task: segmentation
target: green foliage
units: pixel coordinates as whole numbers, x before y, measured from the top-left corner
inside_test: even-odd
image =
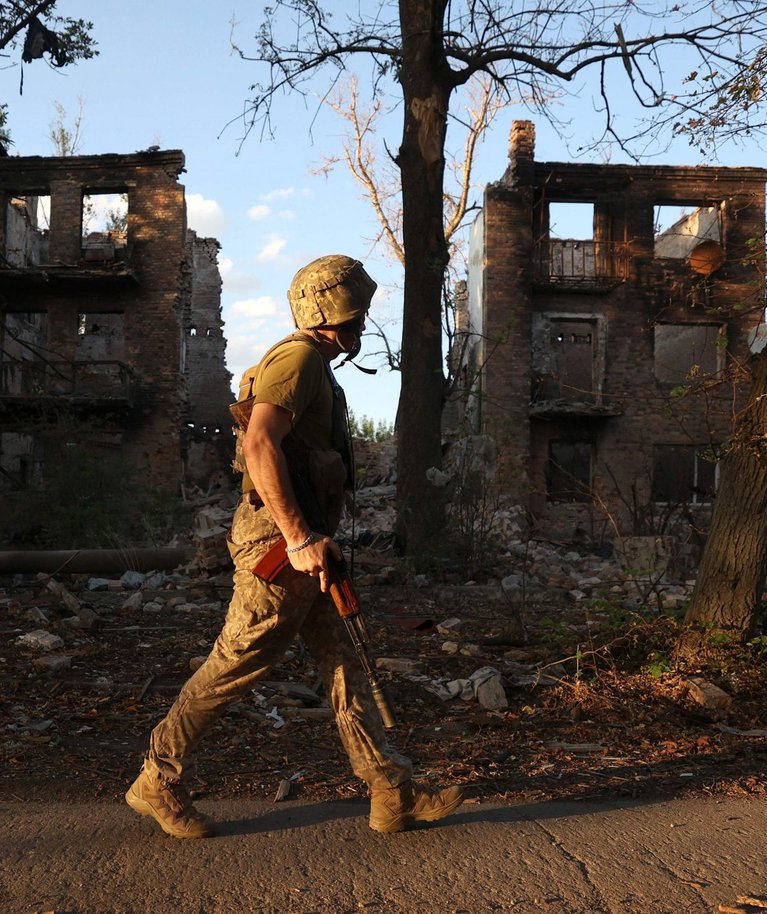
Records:
[[[10,134],[7,128],[7,105],[3,104],[0,104],[0,144],[7,146],[12,144]]]
[[[560,619],[553,619],[549,617],[544,617],[538,621],[537,625],[540,633],[540,638],[542,642],[560,648],[564,648],[572,642],[574,636],[572,631],[565,622]]]
[[[691,387],[688,385],[681,385],[673,388],[669,393],[669,397],[673,399],[677,399],[686,396],[691,393]]]
[[[48,29],[56,33],[58,46],[56,62],[57,66],[64,66],[79,60],[92,58],[98,54],[91,34],[93,23],[85,20],[56,14],[57,0],[50,2],[43,0],[0,0],[0,49],[23,44],[29,22],[34,18],[39,18]]]
[[[7,48],[15,49],[23,46],[29,22],[34,18],[40,18],[44,26],[56,34],[57,48],[55,59],[53,54],[49,52],[49,60],[57,66],[68,66],[80,60],[90,59],[99,54],[92,36],[93,22],[82,19],[56,15],[57,2],[44,2],[44,0],[0,0],[0,51]],[[8,145],[12,142],[7,127],[7,105],[0,105],[0,143]]]
[[[707,636],[707,642],[713,647],[722,647],[727,646],[733,643],[734,637],[732,632],[722,631],[711,631]]]
[[[759,635],[747,642],[747,646],[753,649],[760,656],[767,654],[767,635]]]
[[[673,666],[667,654],[662,651],[656,650],[651,653],[648,659],[647,670],[650,675],[654,678],[659,678],[665,674],[672,672]]]
[[[369,441],[380,442],[388,440],[392,438],[394,434],[394,428],[393,423],[381,420],[376,424],[373,419],[363,414],[359,421],[353,411],[349,409],[349,426],[350,432],[353,437]]]

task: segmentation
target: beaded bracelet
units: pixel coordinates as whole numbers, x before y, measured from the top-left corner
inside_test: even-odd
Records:
[[[304,549],[316,541],[315,533],[310,531],[310,532],[304,541],[300,545],[293,547],[289,547],[285,550],[287,554],[291,554],[295,553]]]

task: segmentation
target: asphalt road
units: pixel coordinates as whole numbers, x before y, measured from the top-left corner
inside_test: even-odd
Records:
[[[467,804],[450,819],[406,833],[383,836],[366,827],[366,805],[358,801],[312,804],[303,802],[201,801],[199,806],[222,823],[222,835],[211,840],[183,841],[167,837],[149,820],[138,817],[124,805],[111,802],[42,804],[0,801],[0,914],[285,914],[483,914],[496,911],[533,914],[681,914],[716,911],[719,903],[733,904],[738,895],[767,895],[767,805],[764,801],[744,798],[600,804],[579,802],[514,805]]]

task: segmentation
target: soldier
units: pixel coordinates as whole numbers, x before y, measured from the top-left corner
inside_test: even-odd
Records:
[[[297,272],[287,294],[297,330],[269,350],[259,364],[244,373],[239,398],[253,407],[239,450],[244,492],[234,515],[228,546],[235,565],[233,595],[224,626],[207,660],[185,684],[167,716],[154,728],[141,772],[126,794],[126,801],[137,813],[154,818],[165,832],[180,839],[213,836],[215,825],[195,808],[185,785],[194,766],[197,745],[230,704],[247,693],[283,655],[295,635],[300,635],[317,664],[335,715],[341,740],[355,774],[367,783],[371,798],[370,827],[381,832],[398,832],[417,822],[438,820],[456,810],[463,800],[460,788],[432,789],[412,781],[412,763],[389,744],[356,655],[328,595],[327,552],[339,557],[341,552],[332,538],[311,528],[297,501],[290,473],[304,475],[327,520],[326,529],[333,532],[340,520],[345,488],[352,484],[343,392],[334,378],[329,362],[345,353],[351,359],[359,352],[368,309],[377,286],[358,261],[343,255],[328,255],[312,262]],[[272,584],[253,574],[252,570],[281,536],[285,538],[290,564]]]

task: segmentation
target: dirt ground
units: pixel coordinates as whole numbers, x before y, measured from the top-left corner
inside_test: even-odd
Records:
[[[497,586],[389,586],[360,587],[376,655],[419,661],[422,672],[414,681],[399,673],[383,673],[399,717],[392,741],[415,759],[418,775],[430,782],[461,782],[477,798],[520,800],[622,796],[764,793],[767,745],[767,676],[758,645],[743,651],[720,646],[717,655],[695,669],[673,669],[669,660],[678,626],[672,619],[602,605],[598,614],[583,605],[537,597],[510,603]],[[215,578],[172,578],[157,593],[166,604],[158,611],[125,608],[126,590],[88,591],[85,576],[57,579],[98,617],[93,628],[71,628],[71,611],[35,577],[0,579],[0,797],[26,799],[120,797],[137,771],[152,725],[162,717],[189,673],[191,659],[206,655],[219,629],[231,591],[228,573]],[[310,717],[299,700],[284,699],[273,685],[229,709],[203,747],[194,791],[208,797],[262,796],[271,799],[289,786],[290,796],[321,800],[362,794],[364,788],[349,771],[331,719]],[[485,710],[474,700],[442,700],[431,690],[434,682],[465,678],[489,665],[506,676],[508,708]],[[17,638],[38,628],[60,636],[72,665],[55,671],[38,666],[40,652],[17,644]],[[269,679],[316,687],[316,671],[299,643]],[[694,674],[722,687],[733,699],[726,710],[709,710],[692,700],[685,679]],[[446,653],[435,625],[455,616],[463,621],[456,653]]]

